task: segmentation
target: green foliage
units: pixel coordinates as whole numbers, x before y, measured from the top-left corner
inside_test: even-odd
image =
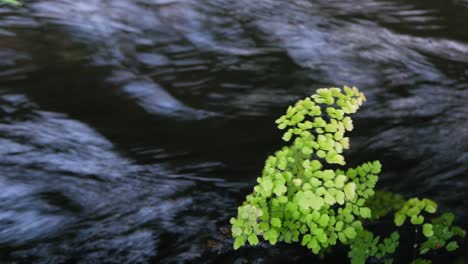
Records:
[[[343,135],[354,128],[352,122],[348,115],[355,112],[366,98],[355,88],[345,87],[344,93],[339,88],[318,89],[316,94],[311,97],[298,101],[293,107],[289,107],[286,113],[276,121],[279,129],[284,130],[283,140],[291,143],[275,153],[275,155],[268,157],[261,177],[257,179],[258,183],[252,194],[248,195],[243,205],[239,207],[237,218],[230,219],[236,248],[251,240],[247,239],[252,236],[261,236],[272,244],[280,241],[289,242],[300,242],[317,254],[322,250],[340,241],[347,244],[363,229],[361,219],[371,218],[371,210],[364,205],[366,199],[374,194],[374,189],[381,166],[378,161],[366,163],[354,169],[342,170],[325,169],[323,163],[344,165],[345,161],[342,155],[343,150],[349,148],[349,139]],[[329,117],[323,117],[326,112]]]
[[[405,203],[405,200],[402,195],[384,191],[376,191],[374,196],[373,196],[366,201],[366,206],[372,209],[372,220],[377,220],[393,211],[397,211],[401,209]]]
[[[454,218],[454,215],[450,213],[445,213],[440,216],[433,219],[431,224],[425,224],[426,230],[422,229],[427,239],[420,247],[420,253],[425,254],[431,250],[436,250],[444,247],[448,251],[453,251],[457,249],[458,245],[457,241],[451,240],[457,237],[464,238],[466,234],[464,230],[457,226],[452,226]]]
[[[407,218],[410,218],[411,223],[414,225],[420,225],[424,223],[424,217],[422,214],[423,211],[433,214],[437,211],[437,205],[433,200],[425,199],[421,200],[417,198],[412,198],[407,201],[399,211],[395,213],[394,221],[396,226],[402,226]]]
[[[382,241],[380,241],[380,237],[374,237],[374,234],[368,231],[362,231],[352,242],[350,246],[350,250],[348,254],[352,264],[365,264],[369,257],[375,257],[380,259],[389,254],[393,254],[398,246],[399,244],[399,235],[397,232],[393,232],[390,237],[386,238]],[[393,263],[390,259],[388,263]]]
[[[299,101],[287,109],[286,114],[276,120],[279,129],[284,131],[282,139],[290,143],[267,158],[261,177],[257,178],[258,183],[251,194],[247,195],[246,200],[238,209],[237,216],[230,219],[235,250],[246,244],[258,245],[260,236],[273,245],[279,242],[297,242],[309,248],[315,254],[323,254],[339,242],[350,246],[349,256],[353,264],[365,263],[368,258],[375,257],[379,259],[394,253],[399,243],[399,234],[395,232],[381,241],[379,237],[364,229],[362,221],[378,219],[393,211],[397,211],[394,216],[395,226],[400,227],[409,218],[411,223],[421,228],[427,240],[420,248],[421,255],[432,249],[444,246],[448,251],[455,250],[458,246],[456,241],[448,241],[454,236],[464,236],[464,231],[458,227],[451,227],[454,215],[443,215],[428,224],[423,214],[435,214],[438,205],[431,200],[414,198],[405,201],[402,196],[386,192],[375,192],[375,186],[382,166],[379,161],[368,162],[354,168],[344,169],[340,167],[346,164],[342,154],[344,149],[349,149],[349,139],[344,132],[353,130],[353,123],[349,115],[356,112],[366,98],[356,87],[350,88],[345,86],[343,90],[338,88],[318,89],[316,94]],[[387,258],[384,263],[392,263],[392,258]],[[330,169],[326,164],[334,166]]]
[[[390,193],[380,192],[376,192],[376,196],[369,200],[367,204],[372,210],[373,215],[375,211],[382,212],[381,217],[391,211],[398,210],[394,216],[394,221],[396,226],[402,226],[408,217],[412,225],[422,226],[422,233],[427,240],[419,246],[419,252],[422,256],[431,250],[435,250],[444,248],[448,251],[453,251],[459,248],[456,238],[464,238],[466,233],[463,229],[457,226],[452,226],[454,219],[454,215],[450,213],[445,213],[435,218],[433,218],[431,222],[427,221],[428,215],[437,213],[437,203],[428,199],[424,199],[412,198],[406,201],[397,195]],[[430,261],[422,259],[417,259],[413,263],[431,263]],[[422,216],[426,213],[426,217]]]
[[[0,0],[0,3],[5,3],[20,6],[18,5],[22,5],[21,3],[15,0]]]

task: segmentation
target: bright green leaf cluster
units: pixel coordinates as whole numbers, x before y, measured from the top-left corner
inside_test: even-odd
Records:
[[[458,236],[462,238],[465,237],[466,232],[458,226],[452,226],[454,219],[454,215],[450,213],[445,213],[440,216],[433,219],[431,224],[425,224],[423,227],[423,231],[427,239],[420,247],[420,253],[425,254],[431,250],[434,250],[445,247],[446,251],[453,251],[457,249],[458,245],[457,241],[451,239]]]
[[[349,138],[345,137],[345,132],[353,130],[353,122],[348,115],[356,112],[365,99],[364,95],[356,88],[344,87],[343,91],[338,88],[320,89],[312,96],[299,101],[295,105],[288,108],[286,114],[276,120],[279,129],[285,131],[281,139],[291,143],[267,158],[262,174],[257,180],[258,184],[254,188],[253,192],[246,197],[246,201],[238,208],[237,217],[230,219],[235,250],[246,244],[257,245],[260,237],[272,244],[282,241],[287,243],[298,242],[312,250],[313,253],[322,255],[339,242],[350,246],[349,256],[353,264],[365,263],[368,258],[373,257],[380,259],[389,254],[393,254],[399,243],[399,234],[394,232],[382,241],[363,228],[363,221],[367,219],[373,220],[378,219],[395,210],[394,222],[397,227],[402,226],[408,217],[413,225],[419,226],[427,240],[420,246],[420,254],[426,254],[429,250],[444,247],[449,251],[457,250],[459,244],[451,238],[456,236],[465,237],[465,231],[458,227],[452,227],[453,214],[445,214],[426,223],[422,212],[433,214],[437,211],[437,204],[431,200],[414,198],[405,201],[401,195],[385,192],[374,192],[381,168],[379,161],[365,163],[355,168],[340,169],[339,165],[345,165],[343,150],[349,149]],[[393,263],[393,258],[387,258],[384,263]],[[333,165],[337,169],[327,168],[325,164]]]
[[[318,89],[316,94],[303,100],[299,100],[295,105],[288,108],[286,114],[282,116],[276,121],[278,128],[286,131],[283,135],[283,140],[288,142],[295,138],[293,144],[288,148],[302,155],[301,159],[304,160],[314,153],[317,158],[324,159],[327,163],[345,165],[344,157],[341,154],[344,149],[349,149],[349,138],[344,137],[344,132],[353,130],[353,123],[351,119],[348,115],[356,112],[365,99],[364,95],[356,88],[345,87],[343,92],[340,88]]]
[[[398,210],[394,216],[394,221],[396,226],[402,226],[409,217],[412,225],[422,225],[422,232],[426,240],[419,248],[419,253],[423,255],[432,250],[444,248],[448,251],[453,251],[458,249],[458,242],[453,238],[458,237],[464,238],[466,232],[458,226],[452,226],[454,219],[454,215],[450,213],[446,213],[434,219],[430,223],[421,215],[424,211],[430,214],[436,213],[437,209],[437,204],[433,201],[426,199],[421,200],[417,198],[412,198],[406,201],[399,195],[385,192],[378,191],[375,196],[368,200],[366,204],[372,209],[373,214],[377,213],[383,216],[392,211]],[[418,259],[413,263],[431,263],[430,261],[422,259]]]
[[[15,0],[0,0],[0,3],[3,3],[1,2],[14,5],[22,5],[21,3]]]
[[[355,88],[345,87],[343,92],[340,88],[318,89],[316,94],[298,102],[293,106],[289,107],[286,113],[276,121],[279,129],[284,130],[283,140],[291,143],[267,158],[262,176],[257,179],[258,184],[239,209],[237,217],[231,219],[232,233],[235,240],[234,245],[236,249],[248,242],[253,245],[258,243],[257,235],[274,244],[279,241],[289,242],[299,242],[317,254],[337,242],[350,243],[363,228],[361,220],[372,218],[371,209],[364,205],[367,199],[373,195],[381,165],[379,161],[365,163],[357,168],[345,170],[324,168],[324,163],[344,165],[345,161],[342,155],[343,150],[349,148],[349,138],[344,137],[345,132],[353,130],[353,124],[349,114],[355,113],[365,99],[364,95]]]
[[[380,259],[389,254],[393,254],[398,246],[399,244],[399,235],[397,232],[393,232],[389,237],[381,241],[379,236],[375,237],[371,232],[365,230],[360,232],[356,238],[352,241],[348,255],[351,261],[351,264],[365,264],[369,257],[375,257]]]
[[[394,221],[396,226],[402,226],[407,218],[408,217],[413,225],[420,225],[424,223],[424,216],[421,214],[423,210],[429,213],[434,214],[437,209],[437,204],[433,201],[425,198],[421,200],[417,198],[412,198],[407,201],[399,211],[395,213]]]

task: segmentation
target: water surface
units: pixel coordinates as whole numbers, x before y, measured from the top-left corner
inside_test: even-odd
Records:
[[[355,118],[356,128],[351,137],[352,150],[346,153],[351,164],[378,158],[385,165],[378,187],[411,196],[426,196],[438,201],[442,209],[454,211],[459,219],[458,223],[467,227],[468,207],[468,63],[468,1],[365,0],[361,1],[199,0],[39,0],[26,2],[23,7],[0,6],[0,261],[18,263],[225,263],[321,262],[298,246],[261,246],[232,252],[228,221],[253,185],[262,168],[264,159],[282,144],[273,122],[295,100],[313,94],[318,87],[357,85],[369,100]],[[332,263],[346,261],[344,251],[340,248],[337,254],[325,260]]]

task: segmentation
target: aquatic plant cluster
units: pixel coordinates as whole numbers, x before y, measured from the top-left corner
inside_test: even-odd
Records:
[[[21,3],[15,0],[0,0],[0,3],[3,3],[1,2],[14,5],[21,5]]]
[[[379,161],[367,162],[355,168],[345,169],[340,168],[346,163],[342,152],[350,147],[349,139],[344,132],[353,130],[353,122],[349,115],[355,113],[366,99],[363,93],[355,87],[351,88],[345,86],[344,89],[336,88],[318,89],[316,94],[299,101],[288,108],[286,114],[276,120],[279,129],[285,131],[281,139],[291,143],[267,158],[262,174],[257,180],[258,184],[238,209],[237,217],[231,219],[234,250],[248,243],[257,246],[260,237],[274,245],[278,242],[297,242],[309,248],[315,254],[323,254],[326,250],[340,242],[350,247],[349,258],[353,264],[365,263],[369,257],[385,259],[386,263],[391,263],[393,254],[399,245],[400,234],[395,230],[388,238],[381,239],[365,228],[365,221],[377,220],[391,212],[395,212],[394,221],[396,227],[403,225],[408,218],[413,225],[422,226],[423,235],[428,239],[420,246],[420,254],[424,254],[431,250],[444,247],[450,252],[458,247],[455,237],[464,237],[465,231],[458,227],[452,227],[453,214],[445,214],[429,222],[423,215],[436,213],[437,204],[430,200],[413,198],[406,201],[402,196],[386,192],[375,192],[375,187],[382,167]],[[323,164],[329,164],[331,168],[327,168]]]

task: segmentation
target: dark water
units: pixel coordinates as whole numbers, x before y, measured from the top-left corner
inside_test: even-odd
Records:
[[[347,155],[352,163],[378,158],[385,164],[379,187],[409,196],[425,196],[438,200],[442,209],[455,211],[460,225],[468,226],[468,1],[312,0],[179,0],[42,0],[28,1],[22,8],[0,5],[0,263],[226,263],[318,262],[308,251],[296,246],[263,246],[232,252],[228,221],[254,184],[266,156],[282,144],[273,122],[291,102],[313,93],[317,87],[356,85],[366,93],[368,101],[355,118],[357,126],[351,137],[352,150]],[[346,263],[345,252],[339,250],[328,262]],[[467,255],[465,247],[458,255]]]

